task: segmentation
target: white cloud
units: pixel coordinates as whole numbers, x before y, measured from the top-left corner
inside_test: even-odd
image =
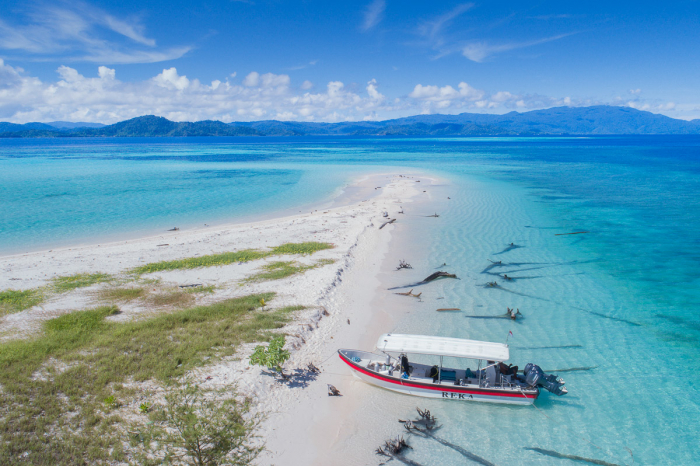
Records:
[[[111,123],[147,114],[155,114],[177,121],[192,121],[210,119],[225,121],[254,120],[272,118],[289,120],[328,121],[361,120],[369,116],[375,118],[378,112],[391,112],[405,103],[387,103],[375,80],[368,81],[365,91],[359,93],[349,90],[341,81],[331,81],[319,93],[293,88],[288,75],[252,72],[245,78],[243,85],[232,84],[228,79],[214,80],[208,85],[179,73],[174,66],[147,80],[135,82],[123,82],[118,79],[118,71],[104,66],[98,68],[96,77],[85,77],[72,67],[62,66],[57,69],[58,79],[53,82],[44,82],[0,61],[0,120],[18,122],[63,120]]]
[[[462,47],[462,55],[468,59],[475,62],[481,62],[490,56],[507,51],[529,47],[555,41],[564,38],[574,33],[569,33],[531,41],[493,45],[483,41],[476,41],[468,43]]]
[[[366,31],[371,29],[381,22],[386,6],[385,0],[373,0],[367,7],[365,11],[363,22],[361,28]]]
[[[175,67],[173,67],[168,69],[164,69],[162,73],[153,78],[153,81],[160,86],[168,88],[173,88],[181,91],[189,87],[190,83],[189,79],[185,76],[179,76]]]
[[[308,90],[312,88],[313,87],[313,83],[311,81],[307,80],[305,80],[300,87],[301,87],[302,90]]]
[[[641,93],[641,89],[637,88],[638,89],[630,89],[628,92],[633,95],[639,95]]]
[[[420,34],[434,40],[438,40],[438,36],[442,33],[443,29],[448,25],[456,18],[475,6],[472,2],[458,5],[448,12],[436,17],[431,20],[427,21],[420,26],[419,29]]]
[[[351,121],[383,119],[420,113],[457,113],[467,111],[501,113],[511,110],[520,111],[558,106],[580,106],[606,103],[598,101],[551,97],[534,94],[521,94],[505,91],[489,93],[461,81],[456,85],[417,84],[407,96],[388,98],[380,92],[380,84],[374,79],[369,80],[363,89],[357,85],[347,86],[342,81],[331,81],[317,91],[312,91],[308,84],[293,85],[289,76],[281,74],[251,72],[241,84],[234,84],[228,76],[205,85],[195,78],[186,76],[173,67],[164,69],[154,77],[142,81],[126,82],[119,81],[119,70],[100,65],[93,77],[84,76],[71,66],[58,67],[56,80],[44,81],[28,75],[20,68],[9,65],[0,58],[0,121],[24,122],[65,120],[110,123],[148,114],[160,115],[175,121],[220,120],[225,122],[267,119],[310,121]],[[616,104],[657,112],[686,113],[689,117],[698,113],[694,110],[671,102],[620,101]]]
[[[145,35],[145,26],[136,19],[126,19],[118,18],[101,9],[80,1],[61,3],[59,7],[55,3],[41,2],[23,2],[17,11],[24,16],[16,16],[10,24],[0,19],[0,49],[24,52],[25,58],[44,61],[59,58],[63,61],[82,61],[114,64],[137,63],[152,63],[180,58],[192,48],[188,46],[174,47],[160,50],[156,48],[156,40]]]
[[[658,103],[657,104],[645,102],[637,101],[630,101],[626,103],[626,106],[639,110],[654,112],[666,112],[674,110],[676,108],[676,104],[674,102]]]
[[[377,88],[378,88],[376,79],[372,79],[367,85],[366,90],[369,96],[372,100],[380,102],[384,100],[385,96],[378,92]]]
[[[256,86],[258,86],[259,82],[259,73],[255,72],[250,72],[245,78],[243,82],[243,85],[251,87]]]
[[[98,75],[99,75],[101,79],[114,79],[116,75],[116,71],[107,67],[103,66],[99,66],[98,69]]]

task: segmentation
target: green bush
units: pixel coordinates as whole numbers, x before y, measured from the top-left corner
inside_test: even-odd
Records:
[[[289,359],[290,355],[288,351],[283,349],[285,342],[285,337],[280,335],[272,339],[267,347],[262,345],[256,347],[250,358],[250,364],[263,366],[284,376],[281,365]]]
[[[220,401],[201,390],[199,386],[188,383],[184,386],[172,388],[165,397],[167,402],[162,406],[155,407],[152,417],[154,421],[145,428],[137,428],[137,432],[132,435],[132,446],[139,447],[139,464],[189,464],[199,466],[233,465],[238,466],[249,465],[263,448],[252,444],[254,432],[259,422],[259,417],[248,418],[249,402],[240,402],[230,396]]]

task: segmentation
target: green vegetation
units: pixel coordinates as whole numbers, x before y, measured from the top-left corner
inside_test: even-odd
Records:
[[[108,274],[96,273],[98,274],[78,274],[70,276],[64,276],[53,279],[51,285],[47,287],[25,290],[11,290],[0,291],[0,316],[11,313],[19,312],[30,308],[43,302],[47,293],[54,292],[61,293],[103,282],[112,279]]]
[[[44,298],[42,293],[38,290],[34,289],[28,290],[6,290],[0,292],[0,316],[7,314],[19,312],[32,307],[41,303]]]
[[[69,276],[64,276],[58,277],[52,280],[52,286],[55,291],[61,293],[74,290],[74,289],[91,286],[91,285],[104,282],[111,279],[110,275],[99,273],[94,274],[77,274]]]
[[[125,405],[135,396],[134,389],[123,387],[125,381],[141,382],[152,379],[165,384],[171,383],[194,367],[234,353],[241,343],[267,340],[275,335],[271,330],[280,328],[287,322],[294,307],[263,312],[259,310],[261,298],[269,302],[274,294],[267,293],[226,300],[215,304],[190,308],[141,321],[124,323],[110,321],[105,318],[120,312],[113,305],[69,314],[45,322],[43,334],[29,340],[15,340],[0,344],[0,406],[4,407],[0,423],[0,464],[15,464],[20,461],[30,464],[92,464],[110,461],[118,462],[128,460],[119,437],[121,430],[114,426],[122,422],[115,410],[104,403],[111,396]],[[40,369],[48,374],[46,381],[31,377]]]
[[[150,263],[133,269],[132,272],[139,275],[149,273],[182,269],[191,269],[203,267],[222,266],[238,262],[247,262],[277,255],[290,254],[312,254],[318,251],[334,247],[330,243],[308,242],[304,243],[286,243],[266,251],[254,249],[247,249],[235,252],[228,252],[198,257],[187,258],[178,260]]]
[[[208,286],[194,287],[190,288],[186,288],[182,291],[189,293],[197,294],[195,293],[209,293],[209,294],[213,293],[216,287],[214,285],[210,285]]]
[[[163,271],[198,268],[203,267],[222,266],[237,262],[245,262],[266,257],[268,253],[253,249],[248,249],[236,252],[229,252],[198,257],[187,258],[179,260],[158,262],[144,265],[133,269],[132,272],[138,274],[144,274]]]
[[[153,294],[149,296],[148,301],[151,305],[158,307],[168,306],[177,307],[184,307],[192,304],[195,299],[191,292],[178,290],[174,290],[172,291],[167,291],[163,293]]]
[[[322,250],[330,249],[334,247],[332,244],[319,242],[306,242],[302,243],[286,243],[273,248],[270,255],[310,255]]]
[[[282,364],[289,359],[290,355],[288,351],[283,349],[285,342],[285,336],[279,335],[271,340],[268,347],[261,345],[256,347],[254,352],[250,358],[250,365],[258,365],[263,366],[280,374],[283,375]]]
[[[171,389],[165,397],[167,402],[163,405],[155,407],[149,418],[153,421],[132,434],[132,447],[139,447],[138,464],[150,465],[173,464],[189,464],[198,466],[231,465],[248,465],[258,455],[263,447],[251,445],[253,433],[259,422],[259,417],[246,418],[250,406],[248,401],[240,402],[235,399],[235,394],[226,393],[226,399],[219,401],[223,391],[218,391],[218,395],[214,400],[198,386],[189,383],[184,386]]]
[[[244,282],[252,282],[274,280],[281,279],[319,267],[333,263],[335,261],[328,259],[323,259],[311,265],[298,264],[292,261],[280,261],[267,264],[262,267],[263,271],[255,274],[245,279]]]
[[[101,300],[113,302],[128,302],[142,297],[146,295],[146,289],[139,287],[118,287],[116,288],[110,288],[100,291],[99,296]]]

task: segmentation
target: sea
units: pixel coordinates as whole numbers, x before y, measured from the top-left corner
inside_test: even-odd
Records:
[[[411,239],[422,253],[404,257],[421,271],[445,270],[457,274],[460,280],[442,280],[424,288],[424,299],[392,331],[509,342],[512,362],[521,367],[530,361],[565,379],[569,394],[559,397],[544,391],[534,406],[514,406],[434,400],[424,402],[443,426],[425,437],[404,433],[412,445],[403,462],[421,465],[504,464],[700,465],[700,138],[696,136],[597,136],[593,137],[461,138],[337,137],[53,139],[0,139],[0,256],[142,235],[177,227],[184,229],[254,219],[302,210],[337,197],[351,180],[368,173],[428,173],[446,181],[431,194],[441,198],[439,217],[412,219],[426,226],[413,230]],[[413,417],[417,400],[373,388],[371,405]],[[501,318],[508,307],[519,309],[523,318],[515,322]],[[435,314],[435,305],[462,311]]]

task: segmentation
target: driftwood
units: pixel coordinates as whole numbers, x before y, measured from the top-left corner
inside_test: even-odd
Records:
[[[515,310],[511,308],[507,308],[507,316],[512,320],[517,320],[518,318],[522,318],[522,315],[518,309]]]
[[[394,440],[385,441],[384,446],[378,447],[374,452],[379,455],[390,456],[399,455],[406,449],[412,449],[402,437],[398,437]]]
[[[166,231],[179,231],[179,228],[178,227],[175,227],[173,228]]]
[[[459,311],[462,309],[458,308],[441,308],[436,310],[437,312],[444,311]]]
[[[312,363],[308,363],[307,368],[308,371],[314,374],[318,374],[321,372],[319,368],[318,368]]]
[[[384,228],[386,225],[394,223],[396,220],[397,219],[392,219],[388,221],[383,223],[379,228],[380,229]]]
[[[434,280],[440,278],[453,278],[457,279],[458,278],[455,274],[451,274],[443,271],[439,271],[430,275],[423,280],[423,284]]]
[[[440,216],[436,213],[435,213],[432,215],[425,216],[428,217],[438,218]]]
[[[342,395],[338,389],[332,385],[331,384],[327,384],[328,390],[328,396],[342,396]]]
[[[396,293],[394,294],[405,296],[409,296],[414,297],[419,299],[422,294],[422,292],[418,294],[417,295],[412,293],[413,289],[409,290],[411,291],[405,292]]]
[[[588,231],[581,231],[581,232],[563,233],[559,234],[555,234],[555,236],[571,235],[582,234],[591,233]]]
[[[188,284],[186,285],[179,285],[179,288],[187,288],[200,287],[204,285],[200,284]]]
[[[412,269],[412,266],[403,260],[400,260],[399,266],[395,269],[397,270],[404,269]]]
[[[170,245],[168,244],[161,244],[157,245],[157,247],[168,246]]]

